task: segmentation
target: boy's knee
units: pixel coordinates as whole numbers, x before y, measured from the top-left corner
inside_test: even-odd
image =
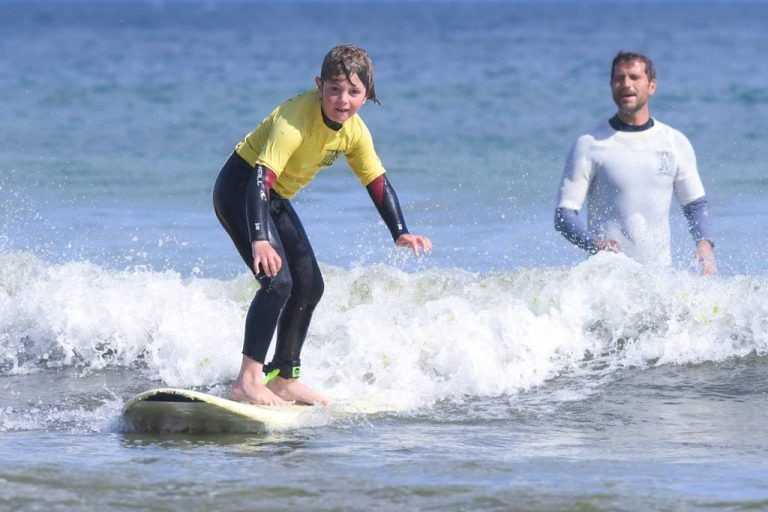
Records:
[[[314,281],[308,302],[313,305],[316,305],[321,299],[324,292],[324,282],[322,276],[318,275]]]
[[[299,303],[313,307],[318,304],[324,292],[324,282],[319,272],[313,275],[311,279],[300,283],[296,282],[291,293],[293,298],[295,298]]]

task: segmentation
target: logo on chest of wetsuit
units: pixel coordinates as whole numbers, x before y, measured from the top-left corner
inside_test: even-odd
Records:
[[[670,152],[666,151],[657,152],[658,164],[657,173],[658,175],[671,176],[675,173],[675,163],[674,154]]]
[[[338,158],[341,153],[340,150],[326,150],[324,158],[320,161],[320,166],[323,167],[331,166]]]

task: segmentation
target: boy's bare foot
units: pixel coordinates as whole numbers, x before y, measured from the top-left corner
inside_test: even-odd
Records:
[[[240,372],[230,392],[231,398],[236,401],[244,401],[258,405],[281,406],[289,404],[270,390],[263,382],[263,364],[243,355]]]
[[[230,392],[231,398],[236,401],[243,401],[258,405],[277,406],[284,406],[289,404],[274,393],[265,385],[261,383],[246,385],[240,382],[236,382],[233,386]]]
[[[329,405],[329,400],[321,394],[316,392],[301,382],[297,379],[287,379],[277,376],[267,383],[267,387],[276,395],[286,401],[293,401],[298,404],[314,405],[319,403],[325,405]]]

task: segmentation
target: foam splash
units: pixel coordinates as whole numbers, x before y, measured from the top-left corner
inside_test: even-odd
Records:
[[[117,431],[119,426],[119,413],[122,407],[122,400],[116,398],[107,400],[95,408],[84,406],[62,406],[47,404],[39,404],[31,406],[21,406],[17,407],[9,406],[0,409],[0,432],[6,432],[30,430],[64,430],[81,433],[94,432]]]
[[[686,272],[643,267],[622,256],[600,255],[569,269],[523,269],[478,275],[454,269],[406,273],[385,265],[344,269],[324,266],[326,293],[317,310],[302,357],[305,379],[337,401],[366,411],[401,410],[469,396],[495,396],[532,390],[563,374],[582,374],[585,386],[616,368],[668,364],[690,364],[768,353],[768,307],[764,278],[738,276],[706,278]],[[166,386],[222,386],[237,375],[245,314],[257,286],[249,274],[230,280],[184,278],[174,272],[108,270],[83,261],[49,266],[28,253],[0,253],[0,372],[23,374],[64,367],[133,367]]]
[[[439,400],[511,394],[533,389],[566,372],[585,373],[585,386],[615,368],[667,364],[694,364],[768,352],[768,303],[763,292],[764,281],[752,278],[706,278],[684,272],[643,267],[623,256],[601,255],[571,269],[531,269],[475,275],[459,271],[406,274],[384,266],[343,271],[334,269],[330,278],[336,285],[318,313],[305,357],[307,361],[319,360],[325,387],[332,395],[350,400],[362,396],[396,408],[408,408]]]
[[[241,278],[226,282],[207,279],[184,279],[175,272],[154,272],[147,270],[119,271],[107,270],[87,262],[70,262],[59,265],[47,265],[28,253],[0,254],[0,361],[5,371],[19,373],[75,365],[97,368],[134,365],[147,368],[160,380],[189,386],[206,384],[228,378],[237,368],[237,357],[222,358],[221,354],[238,354],[241,346],[241,325],[249,299],[256,289],[252,279]]]

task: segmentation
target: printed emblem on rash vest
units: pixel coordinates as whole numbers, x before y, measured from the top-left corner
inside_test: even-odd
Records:
[[[327,167],[332,165],[338,158],[341,152],[342,151],[336,150],[327,150],[324,157],[320,163],[320,167]]]
[[[657,153],[658,161],[658,165],[657,174],[661,175],[672,176],[674,173],[675,168],[674,155],[670,152],[662,151]]]

